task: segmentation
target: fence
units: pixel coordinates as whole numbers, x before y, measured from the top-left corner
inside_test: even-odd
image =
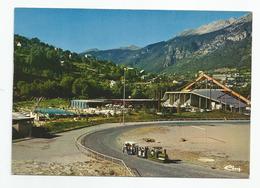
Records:
[[[91,133],[87,133],[82,135],[76,139],[75,140],[76,147],[77,147],[79,151],[80,151],[84,154],[93,158],[98,159],[109,161],[124,168],[124,175],[127,176],[135,176],[135,175],[131,170],[124,162],[123,160],[113,157],[100,153],[89,148],[84,145],[83,144],[83,137],[84,137]]]

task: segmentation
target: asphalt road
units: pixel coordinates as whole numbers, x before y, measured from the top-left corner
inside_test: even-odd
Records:
[[[211,169],[206,167],[202,167],[197,165],[189,164],[184,162],[170,163],[165,164],[152,161],[145,159],[139,158],[135,156],[130,156],[126,154],[122,153],[122,146],[119,146],[116,140],[123,132],[133,129],[137,128],[137,126],[133,125],[131,126],[123,126],[101,130],[89,134],[83,138],[85,146],[86,146],[94,150],[107,155],[121,159],[125,162],[127,166],[135,170],[137,170],[140,175],[146,177],[170,177],[193,178],[248,178],[248,175],[246,174],[225,171],[223,170]],[[146,125],[138,125],[138,127],[144,126]]]

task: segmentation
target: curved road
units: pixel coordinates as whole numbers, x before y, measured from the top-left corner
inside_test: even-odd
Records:
[[[248,174],[237,173],[220,170],[203,167],[196,165],[188,164],[183,162],[175,163],[170,163],[164,164],[132,156],[122,153],[121,148],[116,140],[123,132],[140,127],[146,125],[132,125],[134,126],[129,126],[110,128],[102,130],[97,131],[89,134],[84,137],[84,145],[94,150],[107,155],[121,159],[125,162],[128,167],[137,171],[141,176],[156,177],[171,177],[194,178],[248,178]]]

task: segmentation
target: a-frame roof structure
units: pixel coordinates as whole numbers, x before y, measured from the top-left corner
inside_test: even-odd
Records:
[[[229,93],[231,95],[242,101],[248,105],[252,104],[250,103],[252,102],[238,93],[234,91],[226,86],[222,84],[213,78],[209,76],[204,73],[202,73],[196,80],[188,85],[181,90],[184,91],[190,91],[192,90],[192,86],[193,86],[197,83],[201,81],[206,80],[211,82],[215,84],[221,88],[223,92]]]

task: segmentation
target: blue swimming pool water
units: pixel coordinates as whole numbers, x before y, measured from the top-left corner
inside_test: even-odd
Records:
[[[53,108],[38,108],[34,111],[36,112],[44,114],[55,115],[74,115],[74,113],[66,111],[61,109]]]

